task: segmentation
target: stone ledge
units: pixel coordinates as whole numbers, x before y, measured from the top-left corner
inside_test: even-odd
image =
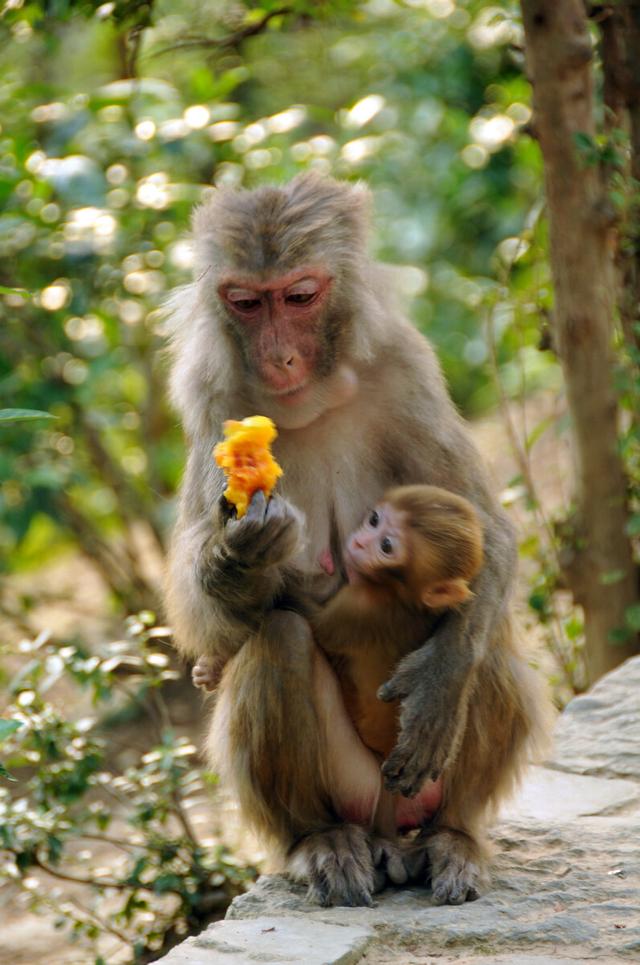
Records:
[[[504,810],[495,836],[498,849],[490,891],[476,902],[456,907],[434,907],[427,888],[390,889],[379,896],[374,908],[322,908],[305,903],[303,888],[292,886],[282,875],[262,876],[248,893],[234,900],[224,921],[212,925],[198,937],[189,939],[161,960],[168,965],[234,965],[300,963],[304,965],[340,965],[362,961],[362,965],[563,965],[596,961],[601,965],[613,965],[640,958],[640,699],[640,659],[635,657],[599,682],[589,694],[573,700],[559,719],[557,748],[547,767],[531,768],[518,797]]]
[[[161,960],[168,965],[208,965],[222,961],[228,965],[247,965],[254,962],[272,965],[291,963],[310,965],[351,965],[359,960],[374,937],[373,929],[357,925],[329,924],[301,917],[273,916],[239,920],[228,920],[216,923],[199,936],[187,940]]]

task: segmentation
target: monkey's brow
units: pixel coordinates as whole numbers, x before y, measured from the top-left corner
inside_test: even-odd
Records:
[[[261,281],[255,276],[241,274],[235,275],[229,274],[222,278],[219,287],[223,289],[231,286],[259,292],[265,292],[285,288],[303,279],[312,277],[325,282],[331,282],[332,278],[325,269],[315,266],[309,267],[292,271],[285,274],[273,277],[265,281]]]

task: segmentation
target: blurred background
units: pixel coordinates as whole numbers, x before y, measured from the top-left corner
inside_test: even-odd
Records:
[[[170,652],[170,629],[162,624],[161,571],[184,457],[182,433],[166,402],[162,304],[170,289],[191,277],[190,211],[216,185],[281,181],[309,168],[370,184],[375,198],[374,252],[382,259],[405,266],[399,276],[416,324],[435,343],[453,394],[491,466],[495,484],[518,524],[522,551],[521,610],[560,704],[585,683],[581,661],[582,621],[559,577],[556,523],[571,502],[573,469],[561,375],[547,332],[551,301],[538,146],[530,136],[530,89],[523,71],[522,31],[513,5],[470,0],[182,1],[167,0],[94,2],[7,0],[0,16],[0,529],[0,615],[5,712],[0,731],[4,778],[0,795],[0,872],[8,916],[0,962],[146,962],[217,914],[252,875],[256,844],[238,835],[232,811],[196,754],[207,711]]]

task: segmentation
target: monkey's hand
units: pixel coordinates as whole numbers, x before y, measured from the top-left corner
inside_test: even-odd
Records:
[[[207,656],[201,656],[193,667],[191,673],[192,681],[195,686],[208,692],[214,691],[217,687],[221,678],[225,663],[224,659],[217,659]]]
[[[378,697],[386,702],[401,699],[400,732],[396,746],[382,766],[385,784],[389,791],[413,798],[418,793],[427,780],[435,780],[453,762],[464,732],[470,676],[470,661],[452,659],[452,653],[443,652],[442,641],[435,638],[403,659],[396,669],[392,678],[379,689]]]
[[[287,501],[276,495],[267,500],[262,491],[257,491],[253,496],[245,515],[239,519],[233,517],[228,514],[223,533],[223,543],[226,553],[242,566],[248,569],[262,569],[285,562],[294,555],[301,542],[303,518],[301,513]]]

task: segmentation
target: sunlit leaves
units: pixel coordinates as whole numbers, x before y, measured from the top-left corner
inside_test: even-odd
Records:
[[[30,422],[33,421],[48,420],[54,418],[50,413],[35,410],[25,409],[0,409],[0,424],[5,423]]]
[[[12,795],[0,788],[0,879],[21,887],[34,909],[56,914],[59,926],[100,949],[100,939],[115,927],[126,947],[136,944],[141,954],[160,947],[165,930],[176,929],[181,933],[207,920],[213,906],[223,908],[247,878],[247,873],[218,846],[205,845],[195,836],[188,816],[195,805],[205,806],[206,787],[192,741],[174,731],[160,692],[161,685],[179,676],[162,645],[171,631],[155,624],[155,614],[145,610],[127,621],[124,638],[89,654],[74,644],[59,644],[46,634],[19,647],[29,660],[11,683],[13,698],[10,718],[0,720],[0,756],[12,777],[20,780]],[[113,748],[115,722],[144,711],[148,724],[136,729],[136,740],[121,768]],[[74,716],[48,699],[54,685],[63,686],[69,705],[78,706],[83,691],[92,692],[96,716]],[[80,899],[75,893],[71,902],[58,886],[57,898],[48,884],[48,868],[55,868],[57,886],[66,879],[86,885]],[[105,711],[111,710],[111,725],[105,725]]]

